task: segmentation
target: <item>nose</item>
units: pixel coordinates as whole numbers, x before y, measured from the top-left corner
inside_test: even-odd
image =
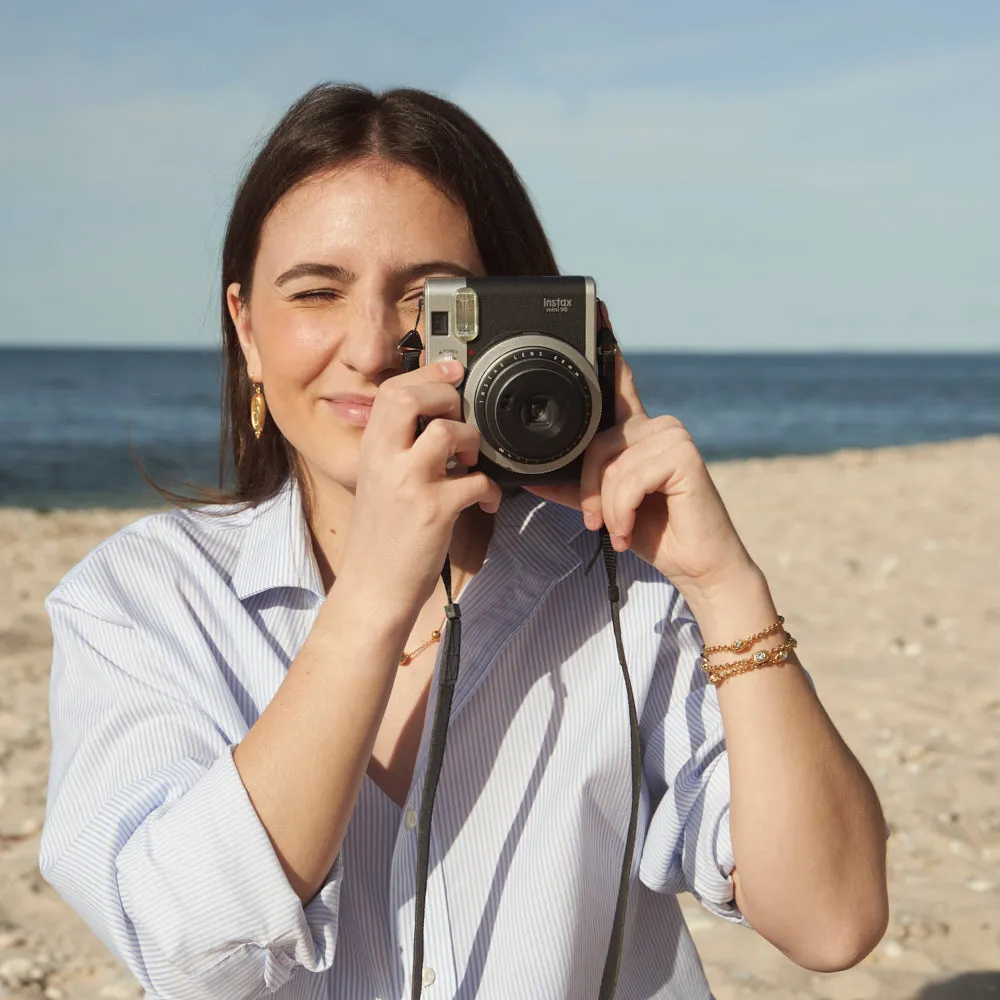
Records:
[[[357,372],[376,385],[402,370],[402,361],[396,346],[407,331],[402,329],[395,303],[391,303],[381,296],[372,296],[356,301],[355,308],[351,311],[349,327],[341,346],[340,357],[345,366]]]

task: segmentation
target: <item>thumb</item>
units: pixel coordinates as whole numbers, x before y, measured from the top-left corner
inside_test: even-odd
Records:
[[[637,391],[631,369],[619,350],[616,356],[616,371],[615,376],[616,388],[615,419],[617,424],[623,423],[629,418],[637,415],[648,416]]]
[[[636,389],[631,369],[618,348],[615,358],[615,424],[621,424],[634,415],[648,416]],[[599,299],[600,323],[614,333],[606,303]]]

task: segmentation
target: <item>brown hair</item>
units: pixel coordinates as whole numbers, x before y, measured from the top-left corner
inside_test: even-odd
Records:
[[[479,253],[489,275],[556,275],[557,266],[547,238],[520,177],[497,143],[471,118],[453,103],[417,89],[393,89],[378,94],[358,85],[326,84],[313,87],[288,110],[251,164],[237,191],[223,244],[221,267],[221,315],[223,346],[222,425],[218,490],[197,489],[197,500],[157,487],[166,498],[181,504],[258,504],[275,495],[292,475],[300,476],[296,453],[270,419],[258,441],[248,424],[252,389],[235,327],[226,304],[226,290],[231,283],[240,283],[242,300],[249,301],[252,276],[263,224],[280,199],[295,186],[318,173],[367,158],[413,168],[465,208]],[[230,468],[236,474],[232,490],[223,489]]]

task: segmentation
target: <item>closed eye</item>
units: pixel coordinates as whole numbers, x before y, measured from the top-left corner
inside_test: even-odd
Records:
[[[341,297],[341,293],[334,289],[325,288],[327,289],[314,289],[296,293],[290,296],[291,301],[330,301]]]

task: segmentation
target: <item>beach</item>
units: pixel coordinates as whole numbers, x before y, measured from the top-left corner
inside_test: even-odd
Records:
[[[881,944],[857,968],[820,975],[798,967],[753,931],[720,921],[684,895],[682,904],[717,1000],[741,997],[918,1000],[959,1000],[1000,995],[1000,506],[1000,435],[948,443],[715,463],[712,472],[747,547],[764,572],[826,710],[877,786],[889,826],[891,924]],[[0,507],[0,997],[87,1000],[141,997],[141,988],[39,875],[37,861],[48,771],[47,697],[52,642],[42,600],[72,566],[105,537],[146,512],[139,510],[37,510]]]

